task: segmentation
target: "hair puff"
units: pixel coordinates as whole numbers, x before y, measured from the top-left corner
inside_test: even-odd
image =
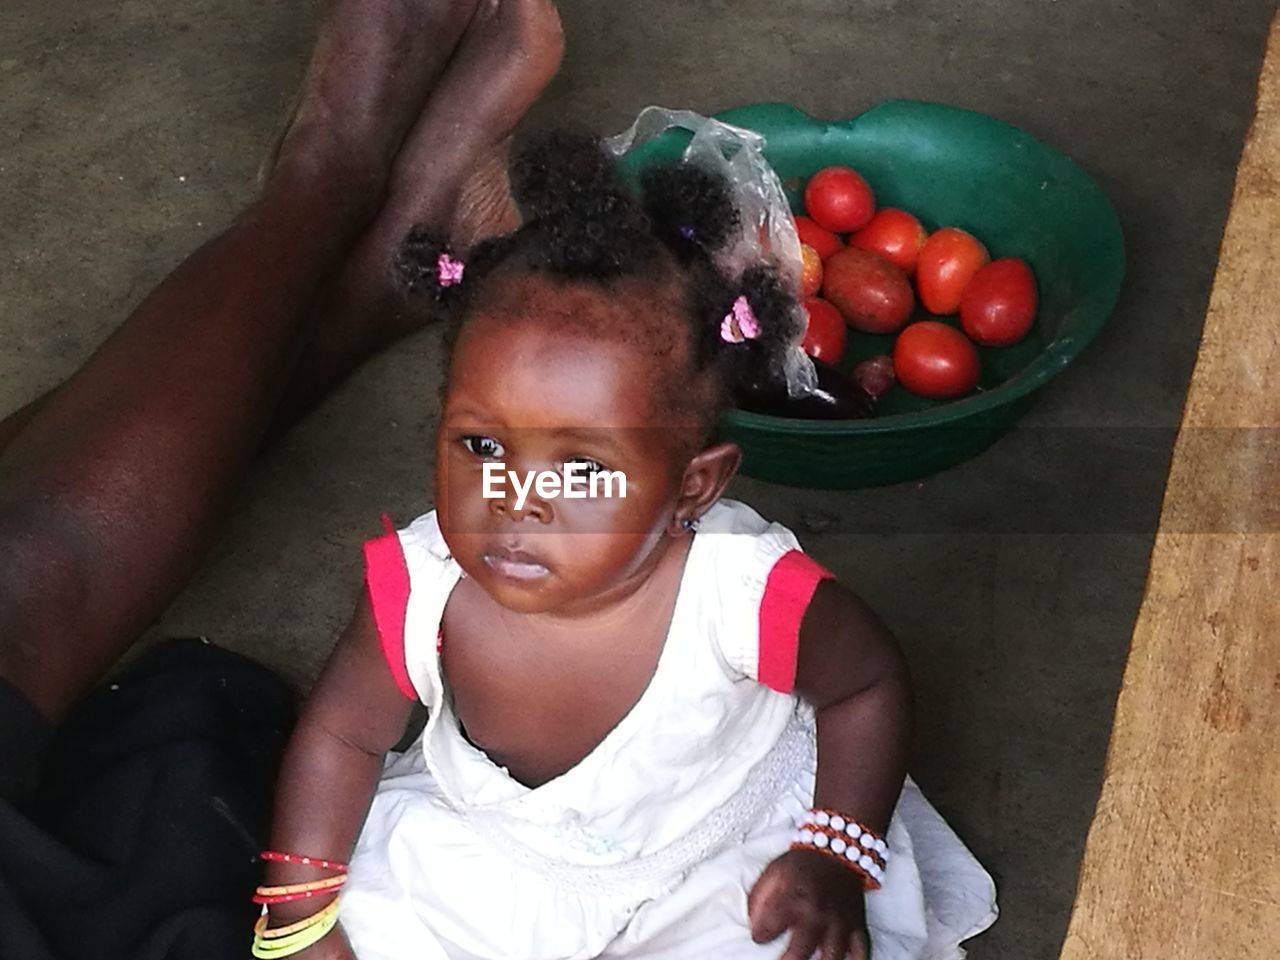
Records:
[[[546,268],[565,276],[605,278],[643,270],[653,259],[656,242],[645,214],[625,184],[613,157],[608,154],[598,137],[575,129],[554,129],[531,139],[521,150],[511,168],[512,194],[536,242],[529,246],[529,266]]]
[[[414,228],[401,243],[394,258],[395,271],[410,294],[426,294],[442,305],[451,305],[462,292],[466,266],[457,258],[448,244],[424,227]]]
[[[723,293],[715,311],[704,324],[704,344],[709,338],[729,394],[785,385],[784,359],[803,332],[803,314],[799,302],[779,274],[770,266],[760,265],[745,270],[736,286]],[[745,297],[759,326],[759,336],[737,343],[726,343],[720,336],[720,326],[738,296]]]
[[[728,183],[722,176],[692,164],[651,168],[644,173],[641,180],[645,209],[657,233],[683,263],[699,254],[713,254],[725,246],[741,220]]]

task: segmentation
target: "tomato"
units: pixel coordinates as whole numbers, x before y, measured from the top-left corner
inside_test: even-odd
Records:
[[[940,315],[952,314],[957,311],[964,288],[981,267],[989,261],[989,254],[980,241],[962,229],[948,227],[937,230],[927,238],[919,252],[916,270],[916,285],[923,305],[929,312]]]
[[[915,270],[918,253],[927,236],[925,229],[917,218],[908,212],[893,208],[884,208],[876,212],[868,224],[849,238],[849,245],[877,253],[909,274]]]
[[[823,169],[810,178],[805,188],[804,203],[808,215],[819,225],[833,232],[842,233],[859,230],[869,222],[875,211],[874,194],[865,179],[855,171],[847,167],[834,166]]]
[[[820,298],[810,297],[803,302],[808,316],[808,324],[802,344],[802,349],[816,359],[820,359],[832,364],[838,363],[845,351],[847,334],[845,322],[839,311],[830,303]]]
[[[976,347],[962,332],[940,321],[922,321],[910,325],[899,335],[893,350],[893,367],[899,382],[910,391],[924,397],[935,399],[948,399],[966,395],[977,385],[980,374],[979,356]]]
[[[879,355],[864,360],[855,365],[851,373],[851,379],[865,390],[876,401],[891,389],[896,379],[891,356]]]
[[[1010,346],[1022,340],[1033,326],[1037,305],[1037,289],[1033,273],[1026,261],[1016,258],[1002,258],[983,266],[964,289],[959,306],[961,324],[965,332],[976,342],[985,346]]]
[[[799,239],[802,244],[806,244],[815,250],[824,261],[844,246],[840,238],[834,233],[820,226],[807,216],[795,216],[794,220]]]
[[[822,259],[814,248],[806,244],[801,244],[802,261],[801,292],[802,297],[810,297],[816,294],[821,288],[824,274]]]
[[[852,247],[846,247],[829,258],[824,265],[823,296],[837,307],[851,327],[862,332],[884,334],[896,332],[907,322],[914,306],[914,296],[905,273],[878,254]]]

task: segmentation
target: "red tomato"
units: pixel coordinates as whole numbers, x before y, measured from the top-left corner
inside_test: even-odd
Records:
[[[816,250],[821,259],[825,260],[845,245],[836,234],[820,226],[807,216],[795,216],[794,220],[799,239],[802,244],[806,244]]]
[[[877,400],[889,391],[896,380],[891,356],[879,355],[862,361],[855,366],[851,372],[851,379],[865,390],[869,396]]]
[[[977,385],[980,374],[980,364],[976,347],[962,332],[944,323],[936,321],[921,321],[908,326],[898,337],[893,350],[893,367],[899,382],[910,391],[924,397],[935,399],[948,399],[966,395]]]
[[[807,244],[801,244],[802,261],[801,292],[802,297],[811,297],[817,294],[821,288],[824,274],[822,259],[817,251]]]
[[[914,306],[914,296],[905,273],[876,253],[847,246],[828,259],[824,265],[823,295],[837,307],[851,327],[862,332],[884,334],[896,332],[906,323]]]
[[[929,235],[919,252],[916,270],[916,282],[921,301],[929,312],[940,315],[952,314],[957,311],[964,288],[981,267],[989,261],[989,255],[985,247],[972,235],[958,228],[942,228]]]
[[[859,230],[869,222],[875,211],[874,194],[865,179],[855,171],[847,167],[835,166],[823,169],[810,178],[804,191],[804,205],[809,216],[821,226],[837,234]]]
[[[868,224],[849,238],[849,245],[872,251],[879,254],[909,274],[915,270],[918,253],[927,236],[925,229],[916,217],[905,211],[892,208],[885,208],[876,212]]]
[[[1010,346],[1022,340],[1033,326],[1037,305],[1037,289],[1033,273],[1026,261],[1016,258],[1001,258],[979,269],[963,291],[959,307],[961,324],[966,334],[976,342],[985,346]]]
[[[839,362],[845,350],[846,344],[846,325],[839,311],[830,303],[820,298],[810,297],[803,302],[808,316],[808,324],[802,344],[802,349],[812,357],[834,364]]]

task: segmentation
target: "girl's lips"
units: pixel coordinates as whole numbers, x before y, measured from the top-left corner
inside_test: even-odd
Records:
[[[548,575],[550,570],[533,555],[521,550],[504,548],[495,548],[485,552],[482,558],[487,567],[500,575],[511,579],[523,581],[532,581]]]

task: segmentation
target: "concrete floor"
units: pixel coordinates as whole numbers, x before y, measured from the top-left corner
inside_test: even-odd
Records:
[[[762,99],[787,100],[818,116],[846,117],[889,97],[938,100],[1001,116],[1075,157],[1112,197],[1127,232],[1130,279],[1110,326],[1077,364],[1049,388],[1022,426],[977,460],[919,484],[855,493],[802,492],[744,480],[735,492],[804,534],[806,545],[881,610],[909,650],[920,694],[915,775],[1000,883],[1003,918],[971,948],[976,960],[1055,958],[1069,915],[1083,843],[1098,793],[1114,699],[1144,581],[1173,436],[1183,402],[1273,1],[1071,0],[941,2],[937,0],[631,2],[562,1],[569,55],[538,115],[575,117],[612,133],[650,101],[712,110]],[[9,0],[0,34],[0,338],[0,411],[17,407],[66,376],[163,274],[230,217],[252,191],[252,173],[297,79],[315,11],[306,3]],[[206,634],[308,683],[347,613],[359,577],[357,548],[384,510],[403,521],[430,507],[428,443],[439,337],[428,331],[378,359],[261,461],[203,571],[156,631]]]

